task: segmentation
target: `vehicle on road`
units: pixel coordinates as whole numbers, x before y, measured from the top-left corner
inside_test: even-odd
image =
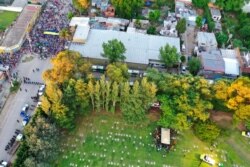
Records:
[[[46,86],[44,84],[40,86],[38,91],[38,95],[41,96],[43,95],[44,91]]]
[[[209,156],[210,155],[205,154],[201,154],[200,157],[200,159],[209,164],[213,166],[214,164],[215,166],[216,161]]]
[[[26,103],[22,109],[23,112],[27,112],[29,108],[29,105]]]
[[[20,145],[20,141],[21,142],[23,138],[23,134],[19,133],[17,136],[13,145],[10,149],[9,151],[8,149],[8,154],[12,155],[15,154],[15,153]]]
[[[3,160],[1,160],[0,163],[0,167],[7,167],[8,166],[8,162],[7,162]]]

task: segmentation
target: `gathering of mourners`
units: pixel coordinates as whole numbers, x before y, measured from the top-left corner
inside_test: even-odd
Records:
[[[71,6],[69,6],[65,7],[63,2],[55,1],[50,1],[50,2],[46,7],[40,17],[32,32],[30,34],[32,51],[38,54],[40,54],[41,57],[45,57],[55,55],[55,54],[63,49],[65,41],[59,38],[59,36],[57,35],[44,34],[44,32],[50,32],[59,33],[60,30],[68,25],[69,21],[68,20],[63,13],[71,8]]]

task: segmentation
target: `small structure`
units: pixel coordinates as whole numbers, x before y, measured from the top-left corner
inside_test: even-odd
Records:
[[[170,129],[165,128],[161,128],[161,143],[166,145],[170,145]]]
[[[168,16],[166,20],[164,20],[164,27],[160,30],[160,34],[165,36],[176,37],[178,36],[178,33],[176,29],[177,21],[177,20],[174,13],[168,13]]]
[[[77,43],[85,43],[87,39],[89,32],[90,28],[89,23],[89,18],[87,17],[73,17],[71,20],[70,25],[71,27],[75,27],[75,30],[72,42]]]
[[[197,15],[196,11],[192,8],[192,1],[190,4],[190,0],[176,0],[175,5],[175,9],[176,17],[180,19],[183,18],[185,18],[187,22],[187,25],[190,26],[196,26],[196,23],[195,23]]]
[[[237,58],[237,54],[235,50],[229,49],[220,49],[221,53],[222,56],[225,63],[225,74],[228,75],[235,76],[239,76],[240,72],[240,66],[239,62]]]
[[[92,0],[91,3],[92,7],[95,7],[101,10],[101,11],[105,11],[106,10],[108,6],[109,0]]]
[[[214,33],[202,32],[198,32],[197,36],[197,40],[199,51],[207,51],[217,49],[217,41],[215,36]]]
[[[210,8],[210,12],[213,20],[216,22],[220,21],[221,19],[221,13],[219,9],[214,8]]]
[[[205,78],[214,79],[222,77],[223,74],[224,76],[225,70],[225,64],[222,56],[220,51],[218,50],[211,50],[209,51],[201,52],[200,55],[201,62],[203,67],[203,71],[202,71]]]
[[[242,52],[241,57],[240,55],[240,59],[241,69],[242,73],[249,74],[250,74],[250,52]]]

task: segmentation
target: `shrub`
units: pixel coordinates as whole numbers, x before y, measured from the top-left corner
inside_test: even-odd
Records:
[[[195,124],[194,128],[194,132],[197,137],[204,141],[211,143],[220,135],[221,130],[213,123],[209,121],[207,122],[200,122],[196,124]]]

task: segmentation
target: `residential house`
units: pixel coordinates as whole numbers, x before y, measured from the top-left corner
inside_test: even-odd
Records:
[[[202,74],[203,74],[205,78],[213,79],[222,77],[223,74],[224,76],[225,70],[225,64],[222,56],[220,50],[216,49],[214,50],[207,51],[203,51],[200,53],[200,57],[202,65]]]
[[[219,9],[214,8],[210,8],[210,12],[213,20],[216,22],[220,21],[222,16],[221,17],[221,13]]]
[[[207,51],[217,49],[217,41],[214,33],[202,32],[198,32],[197,35],[197,42],[199,51]]]

